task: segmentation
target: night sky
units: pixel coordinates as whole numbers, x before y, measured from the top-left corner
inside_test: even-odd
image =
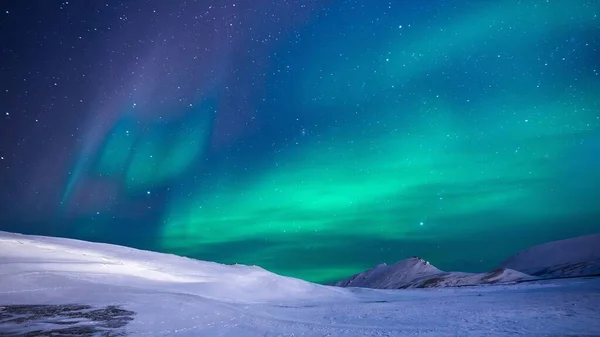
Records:
[[[444,270],[481,271],[491,269],[505,257],[534,244],[600,231],[600,0],[415,1],[333,0],[143,0],[101,1],[3,0],[0,4],[0,229],[32,234],[61,236],[126,245],[220,262],[258,265],[272,271],[317,282],[334,281],[377,264],[419,255]]]

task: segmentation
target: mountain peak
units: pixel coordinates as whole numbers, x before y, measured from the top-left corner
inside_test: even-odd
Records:
[[[429,275],[440,273],[442,272],[427,261],[418,257],[411,257],[389,265],[383,263],[361,273],[356,274],[349,278],[335,283],[332,285],[344,287],[362,287],[383,288],[385,289],[394,288],[396,284],[405,282]]]
[[[426,260],[419,257],[409,257],[411,258],[404,259],[397,262],[389,266],[391,267],[398,268],[402,269],[402,271],[406,271],[411,268],[413,269],[416,268],[422,268],[430,265],[430,269],[434,269],[437,271],[441,271],[432,265]]]
[[[418,256],[412,256],[406,259],[414,259],[419,260],[426,261],[426,260]]]

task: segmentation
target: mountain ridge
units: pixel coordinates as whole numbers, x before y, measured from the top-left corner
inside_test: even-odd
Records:
[[[412,257],[402,260],[390,265],[383,263],[339,281],[329,284],[340,287],[357,287],[381,289],[398,289],[466,286],[505,283],[510,283],[552,278],[593,276],[600,274],[600,233],[553,241],[531,247],[515,254],[502,262],[498,267],[491,271],[482,273],[451,272],[443,271],[433,266],[430,262],[418,257]]]
[[[515,254],[501,262],[499,267],[516,269],[528,274],[545,278],[552,277],[561,277],[584,276],[600,274],[600,233],[596,233],[572,238],[548,242],[530,247]]]

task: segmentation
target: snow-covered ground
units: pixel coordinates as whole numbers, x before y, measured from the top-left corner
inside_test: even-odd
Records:
[[[327,287],[273,274],[257,267],[229,266],[115,246],[54,238],[27,236],[0,232],[0,336],[17,336],[29,331],[29,336],[50,336],[49,331],[69,330],[79,336],[297,336],[497,336],[520,334],[526,336],[600,335],[600,312],[597,305],[600,301],[600,278],[537,281],[512,285],[498,285],[458,288],[391,290]]]

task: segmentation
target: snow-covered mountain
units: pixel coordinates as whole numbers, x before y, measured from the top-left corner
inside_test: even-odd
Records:
[[[342,287],[359,287],[381,289],[396,289],[441,287],[462,286],[488,284],[513,282],[523,280],[530,280],[535,278],[520,272],[508,269],[498,269],[488,273],[479,273],[445,272],[433,266],[427,261],[417,257],[411,257],[391,265],[381,264],[364,272],[358,273],[347,279],[333,283],[332,285]]]
[[[56,238],[22,235],[0,232],[0,336],[72,336],[85,337],[108,336],[170,336],[181,337],[212,336],[381,336],[504,336],[508,334],[535,335],[600,335],[600,323],[597,318],[597,304],[600,299],[600,278],[586,279],[551,280],[499,286],[456,288],[440,288],[433,292],[416,289],[397,291],[322,286],[274,274],[257,267],[236,265],[230,266],[111,245]],[[438,270],[420,260],[413,260],[411,277],[427,277]]]
[[[532,247],[517,254],[501,263],[497,269],[487,273],[444,272],[440,270],[421,258],[414,257],[403,260],[391,265],[381,264],[363,272],[354,275],[347,279],[336,282],[331,285],[342,287],[359,287],[381,289],[423,288],[438,287],[446,287],[504,283],[534,280],[540,278],[573,277],[583,276],[600,275],[600,233],[568,239],[550,242]]]
[[[523,272],[532,275],[542,277],[572,277],[594,275],[600,274],[600,233],[583,236],[541,244],[522,251],[504,261],[500,264],[500,268],[509,268]]]
[[[339,281],[333,284],[334,286],[345,287],[364,287],[380,289],[396,289],[411,282],[416,279],[441,273],[441,271],[423,259],[417,257],[413,257],[398,262],[394,264],[390,265],[383,263],[363,272],[356,274],[345,280]]]

